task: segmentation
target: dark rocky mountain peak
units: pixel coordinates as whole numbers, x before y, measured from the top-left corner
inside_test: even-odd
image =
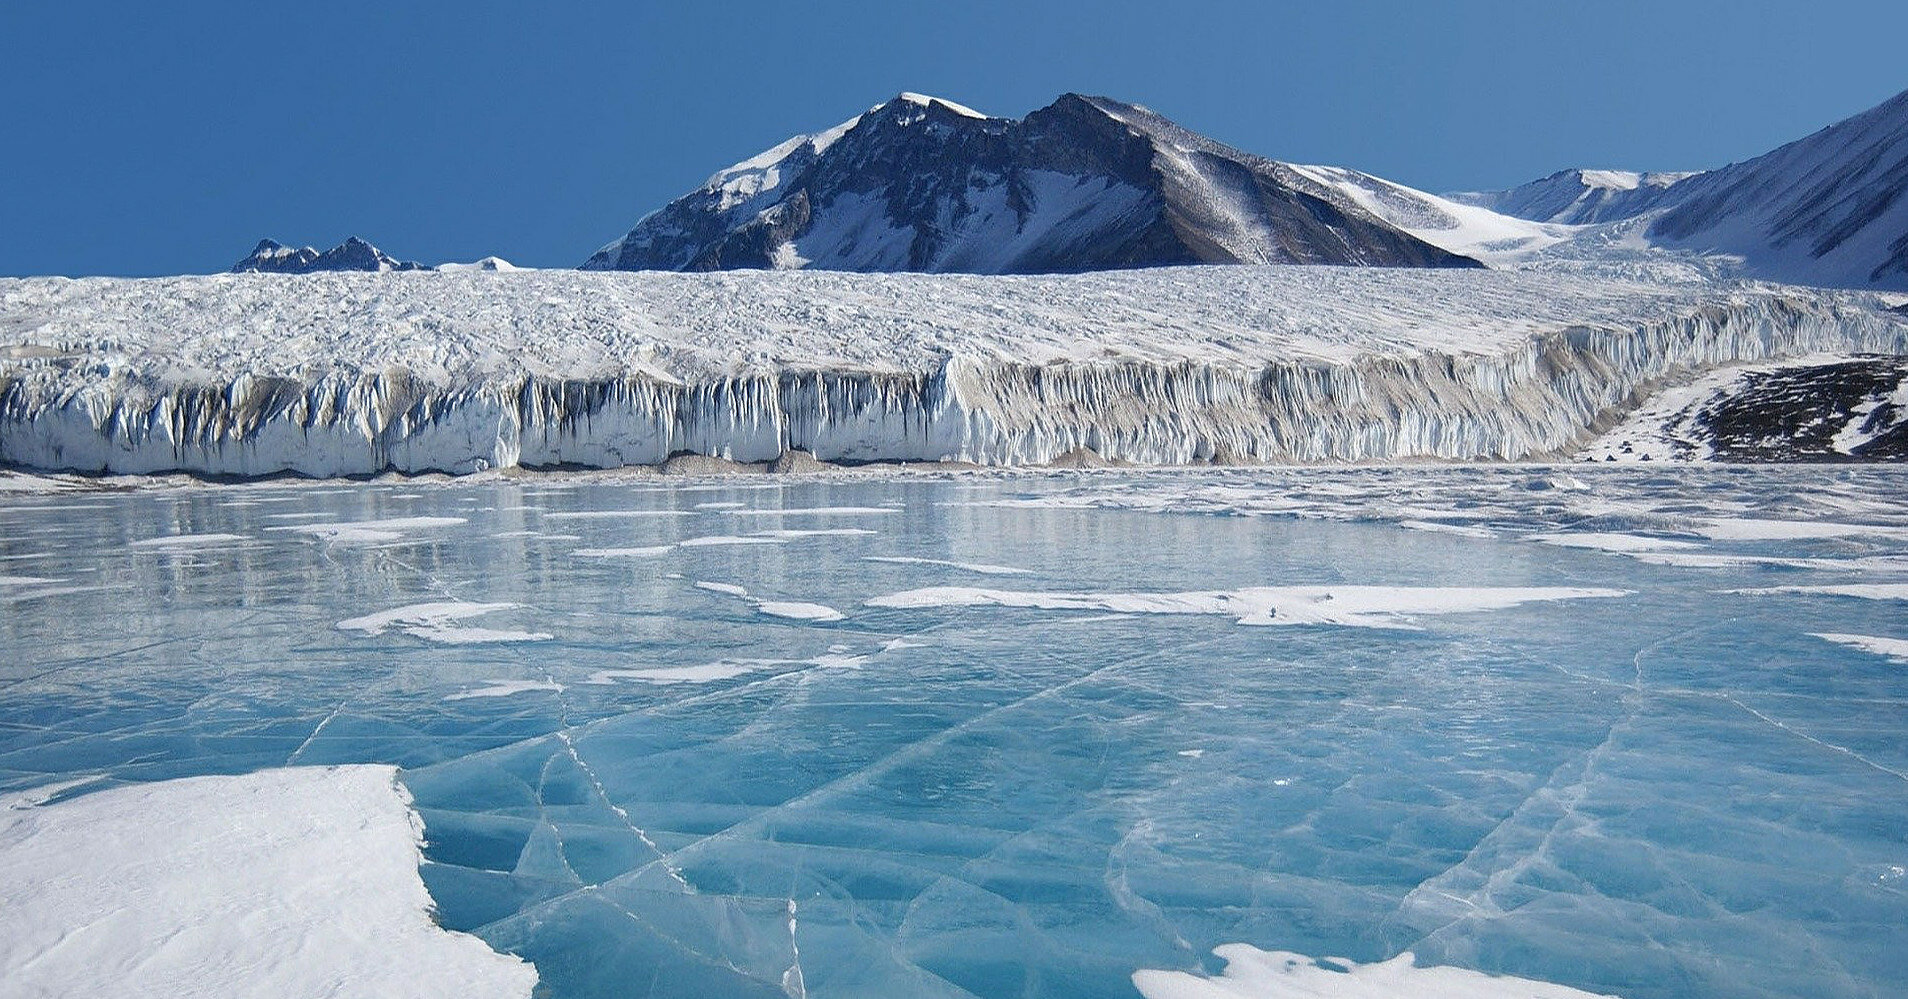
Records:
[[[397,260],[358,236],[352,236],[338,246],[322,252],[308,246],[293,248],[269,239],[262,239],[251,253],[230,268],[233,273],[255,272],[297,274],[332,271],[413,271],[431,269],[417,262]]]
[[[702,270],[750,268],[997,273],[1065,272],[1196,263],[1302,263],[1395,266],[1481,266],[1473,259],[1433,246],[1367,210],[1343,191],[1267,159],[1247,154],[1192,132],[1139,105],[1071,93],[1021,119],[992,117],[943,99],[904,93],[828,131],[796,137],[712,176],[703,186],[644,218],[628,234],[585,261],[585,269]]]

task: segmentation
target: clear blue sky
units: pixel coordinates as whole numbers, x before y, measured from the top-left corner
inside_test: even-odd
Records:
[[[1433,191],[1506,186],[1572,165],[1689,170],[1749,157],[1908,89],[1908,2],[1804,2],[1215,2],[1142,0],[957,2],[516,3],[328,0],[313,4],[10,0],[0,17],[0,274],[146,274],[222,270],[264,236],[324,247],[358,233],[397,255],[433,263],[494,253],[527,265],[570,266],[715,170],[794,134],[832,125],[904,89],[945,96],[993,114],[1018,116],[1071,89],[1144,103],[1194,129],[1270,158],[1348,165]]]

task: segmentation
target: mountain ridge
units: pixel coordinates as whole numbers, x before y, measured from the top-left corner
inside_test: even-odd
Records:
[[[230,267],[230,273],[266,273],[299,274],[344,271],[415,271],[432,269],[418,262],[398,260],[354,234],[335,247],[321,252],[310,246],[290,247],[268,238],[260,240],[251,253]]]
[[[713,175],[703,186],[645,217],[625,236],[592,255],[583,268],[627,270],[822,269],[988,273],[1050,273],[1202,263],[1329,263],[1366,265],[1476,267],[1480,262],[1411,235],[1367,210],[1356,200],[1291,168],[1191,132],[1141,105],[1070,93],[1020,119],[990,117],[950,101],[906,92],[833,129],[797,136]]]

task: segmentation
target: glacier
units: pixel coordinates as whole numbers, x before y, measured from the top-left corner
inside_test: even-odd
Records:
[[[1722,364],[1825,353],[1908,353],[1908,323],[1882,296],[1713,279],[1699,267],[1667,259],[1607,263],[1552,261],[1513,270],[1463,272],[1321,267],[1197,267],[1055,276],[786,273],[666,274],[543,271],[215,276],[134,280],[37,278],[0,280],[0,463],[41,470],[255,476],[289,472],[317,476],[534,467],[654,465],[684,453],[759,463],[802,452],[828,462],[1048,463],[1087,449],[1110,461],[1157,465],[1441,459],[1525,459],[1563,454],[1605,428],[1661,383]]]

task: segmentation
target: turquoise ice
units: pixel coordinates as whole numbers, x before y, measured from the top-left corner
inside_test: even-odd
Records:
[[[551,996],[1119,996],[1139,971],[1219,972],[1226,944],[1372,964],[1399,956],[1623,996],[1890,996],[1908,979],[1908,591],[1908,474],[1884,469],[1627,469],[1435,467],[980,478],[664,481],[604,478],[203,486],[0,499],[0,792],[102,774],[70,795],[123,782],[351,761],[398,764],[430,839],[423,871],[443,924],[530,959]]]

